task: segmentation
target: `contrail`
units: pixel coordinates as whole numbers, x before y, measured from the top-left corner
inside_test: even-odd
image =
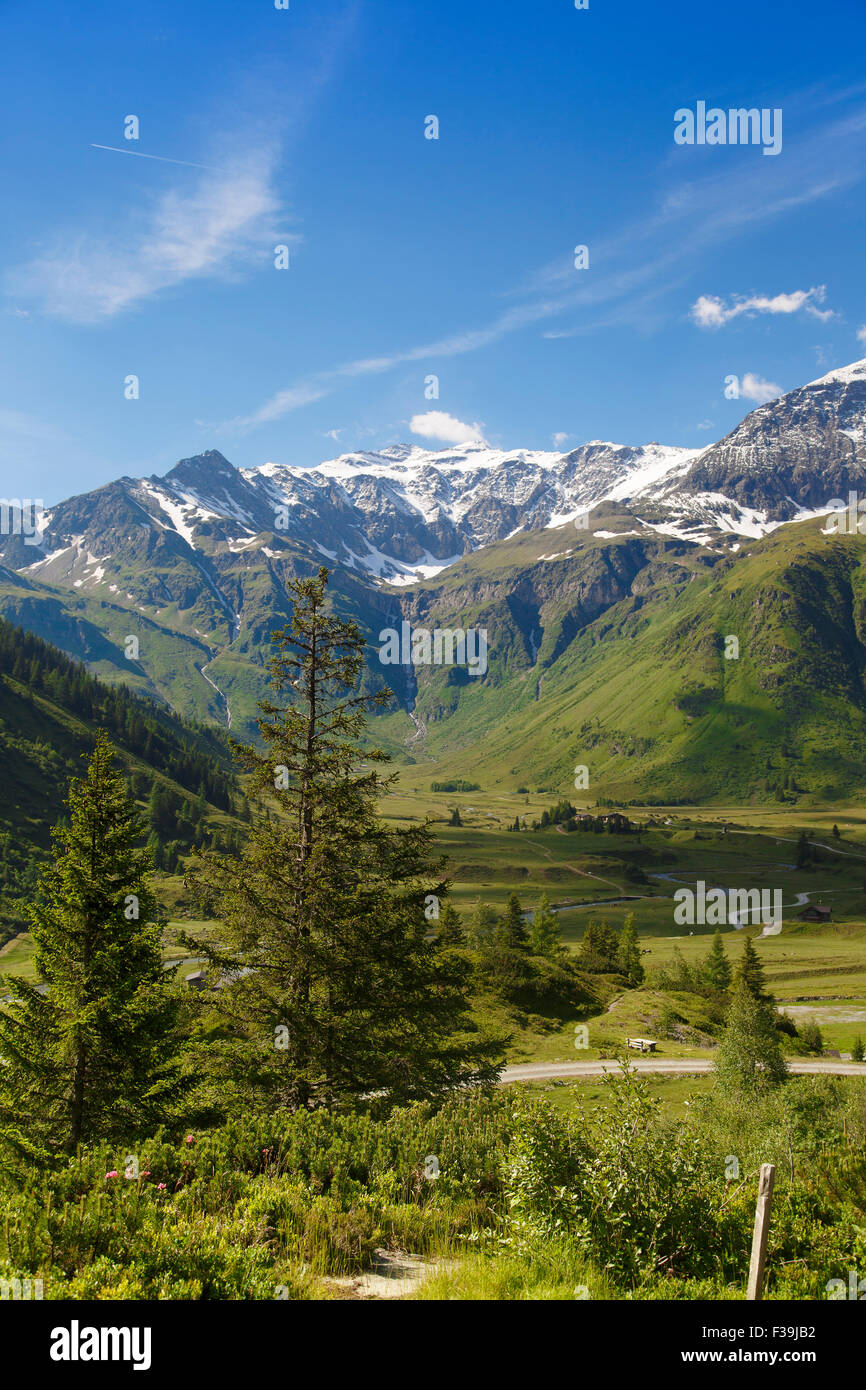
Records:
[[[137,151],[91,143],[91,147],[146,158],[157,160],[161,162],[169,162],[190,167],[196,167],[217,172],[225,172],[213,166],[206,166],[201,164],[173,159],[166,157],[147,154]]]

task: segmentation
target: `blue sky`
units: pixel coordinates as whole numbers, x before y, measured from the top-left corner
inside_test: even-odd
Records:
[[[346,451],[407,440],[434,448],[479,433],[496,447],[568,448],[591,438],[699,446],[725,434],[757,402],[866,355],[866,289],[862,264],[866,218],[866,9],[861,0],[731,0],[723,7],[598,0],[579,12],[570,0],[345,0],[291,0],[288,12],[260,0],[70,6],[0,3],[0,87],[4,133],[0,162],[5,212],[0,233],[0,495],[57,500],[121,476],[163,472],[179,458],[214,446],[241,467],[272,461],[305,466]],[[783,145],[776,157],[753,145],[675,145],[674,112],[697,105],[782,109]],[[274,246],[290,246],[290,269],[274,268]],[[725,399],[727,376],[736,375],[748,394]],[[575,245],[589,246],[589,268],[574,269]],[[126,116],[139,117],[139,140],[124,139]],[[439,376],[439,399],[424,399],[427,375]],[[439,140],[424,139],[427,116],[439,117]],[[140,380],[138,400],[123,397],[128,375]]]

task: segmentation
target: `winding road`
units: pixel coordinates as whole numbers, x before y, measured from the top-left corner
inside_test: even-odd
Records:
[[[611,1060],[594,1061],[558,1063],[529,1063],[506,1067],[500,1075],[500,1084],[523,1081],[546,1080],[574,1077],[600,1077],[607,1073],[619,1073],[619,1062]],[[710,1058],[658,1058],[631,1060],[631,1068],[640,1073],[671,1075],[706,1074],[713,1070],[714,1061]],[[866,1076],[866,1063],[857,1063],[836,1059],[788,1059],[789,1070],[794,1074],[829,1074]]]

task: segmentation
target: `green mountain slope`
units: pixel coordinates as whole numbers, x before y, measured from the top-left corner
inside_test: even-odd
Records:
[[[121,687],[108,687],[87,674],[83,667],[32,635],[0,619],[0,885],[0,932],[5,933],[22,922],[15,900],[32,888],[38,865],[50,842],[50,829],[60,815],[70,776],[82,774],[82,757],[91,749],[95,728],[104,726],[115,743],[136,797],[152,811],[156,841],[173,846],[172,857],[198,842],[215,826],[229,827],[233,818],[236,787],[228,741],[218,729],[184,723],[168,710]]]
[[[416,716],[425,733],[413,746],[414,760],[438,778],[470,777],[488,787],[543,786],[584,804],[607,799],[644,801],[775,800],[810,803],[866,793],[866,705],[864,619],[866,541],[856,536],[824,536],[817,520],[784,527],[732,557],[640,535],[575,543],[564,529],[498,546],[461,562],[440,585],[431,580],[415,598],[416,620],[429,627],[473,623],[487,628],[491,646],[488,678],[457,683],[447,668],[419,668]],[[581,763],[589,768],[589,791],[574,791],[574,768]]]

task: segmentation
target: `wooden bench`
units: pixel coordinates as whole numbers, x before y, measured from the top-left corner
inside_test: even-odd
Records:
[[[630,1038],[626,1037],[626,1046],[642,1052],[655,1052],[657,1045],[656,1041],[647,1039],[637,1038]]]

